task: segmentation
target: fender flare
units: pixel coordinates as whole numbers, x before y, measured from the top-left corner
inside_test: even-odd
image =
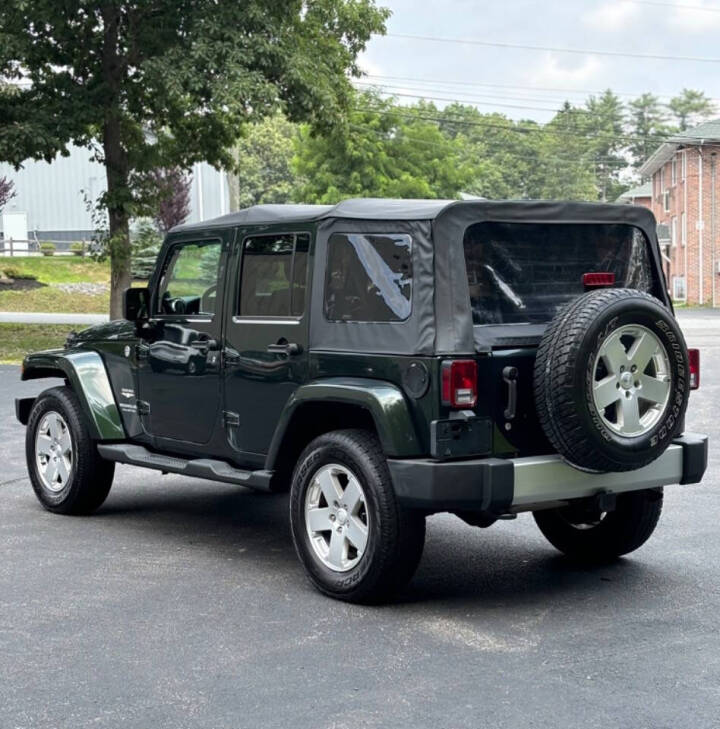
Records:
[[[392,457],[410,457],[422,455],[422,450],[407,402],[400,388],[388,382],[366,378],[329,378],[308,383],[297,388],[286,404],[280,418],[267,455],[266,468],[274,468],[286,433],[295,413],[306,403],[338,403],[358,406],[368,411],[374,422],[381,445],[385,454]]]
[[[79,350],[73,351],[59,350],[31,354],[24,358],[21,379],[26,380],[59,376],[65,378],[77,396],[86,415],[91,436],[96,440],[110,440],[125,439],[126,436],[104,363],[100,355],[93,350]]]

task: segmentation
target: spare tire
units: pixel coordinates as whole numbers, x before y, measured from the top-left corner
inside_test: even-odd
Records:
[[[689,373],[687,349],[682,333],[674,317],[662,303],[650,295],[632,289],[602,289],[581,296],[558,314],[548,327],[539,346],[534,373],[534,391],[539,420],[546,435],[563,459],[579,469],[598,472],[633,470],[649,464],[661,455],[682,427],[689,393]]]

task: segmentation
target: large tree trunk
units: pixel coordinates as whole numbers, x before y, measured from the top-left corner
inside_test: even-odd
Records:
[[[110,319],[122,318],[123,292],[131,284],[131,253],[129,235],[129,208],[132,198],[129,182],[129,162],[126,149],[123,145],[119,88],[123,73],[125,60],[120,55],[118,42],[120,11],[113,3],[107,3],[101,10],[105,28],[102,61],[103,79],[110,92],[110,100],[106,108],[103,130],[103,147],[107,181],[106,201],[109,225],[109,238],[108,242],[111,265]]]
[[[122,147],[119,135],[119,125],[112,118],[106,122],[104,130],[104,151],[107,180],[107,208],[109,224],[109,238],[108,242],[111,266],[110,319],[123,318],[123,291],[131,285],[131,251],[129,233],[129,215],[127,203],[131,198],[128,180],[127,157]]]

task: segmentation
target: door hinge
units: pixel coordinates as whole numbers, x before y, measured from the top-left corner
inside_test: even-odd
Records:
[[[228,411],[223,411],[223,416],[224,422],[226,427],[238,427],[240,424],[240,419],[239,414],[234,412]]]
[[[137,411],[139,415],[148,415],[150,412],[150,403],[146,401],[141,400],[137,400],[136,405],[137,403]]]

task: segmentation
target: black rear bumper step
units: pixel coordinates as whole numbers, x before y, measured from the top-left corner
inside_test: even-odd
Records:
[[[140,445],[132,444],[97,444],[98,452],[104,458],[111,461],[148,468],[165,472],[241,485],[250,488],[266,491],[271,491],[272,471],[249,471],[236,468],[224,461],[211,459],[191,459],[155,453]]]

